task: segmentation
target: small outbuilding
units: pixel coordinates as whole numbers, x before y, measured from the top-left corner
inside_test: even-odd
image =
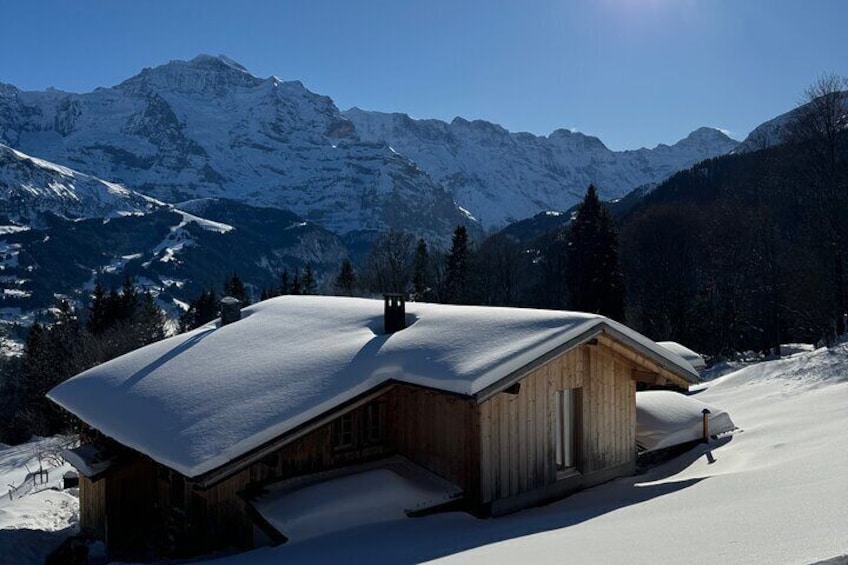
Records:
[[[706,369],[706,361],[702,355],[687,347],[677,342],[671,341],[662,341],[657,344],[663,347],[674,353],[685,360],[699,373],[705,369]]]
[[[636,449],[636,382],[687,388],[698,376],[686,360],[621,324],[597,315],[563,311],[408,303],[396,295],[380,300],[310,296],[283,296],[247,307],[230,324],[213,323],[140,349],[78,375],[51,390],[49,398],[82,420],[90,428],[83,446],[68,458],[80,470],[81,525],[100,533],[113,558],[149,558],[198,554],[224,547],[248,548],[298,535],[296,514],[307,512],[313,491],[316,506],[340,488],[385,481],[372,504],[386,515],[437,511],[442,504],[484,515],[498,515],[555,499],[581,488],[634,472]],[[368,493],[356,492],[357,506]]]

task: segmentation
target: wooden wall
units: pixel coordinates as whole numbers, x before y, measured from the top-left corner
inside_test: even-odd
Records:
[[[467,494],[476,497],[478,486],[479,452],[479,420],[476,406],[471,399],[413,386],[399,385],[387,394],[389,443],[396,452],[463,488]]]
[[[385,439],[377,443],[360,442],[349,449],[335,450],[332,443],[332,423],[322,426],[208,489],[195,492],[195,501],[186,501],[187,519],[193,523],[205,523],[210,535],[207,544],[249,547],[254,536],[244,495],[248,489],[285,479],[319,472],[393,455],[400,454],[466,489],[476,489],[478,465],[477,444],[477,412],[472,400],[417,387],[397,385],[372,402],[385,403]],[[365,405],[351,412],[354,422],[364,417]],[[163,502],[168,500],[167,485],[163,483],[159,497]],[[202,517],[191,515],[199,508],[206,514]],[[193,489],[188,485],[185,492],[188,497]]]
[[[106,494],[105,487],[105,480],[93,482],[82,474],[79,477],[80,509],[80,526],[83,528],[90,528],[94,530],[98,536],[105,537],[105,518],[106,520],[105,507]]]
[[[580,409],[582,413],[578,433],[578,471],[587,474],[630,463],[635,459],[635,384],[631,379],[631,370],[636,366],[601,346],[584,345],[564,353],[532,371],[522,378],[519,394],[500,393],[480,404],[480,499],[483,504],[553,485],[558,480],[554,454],[555,391],[580,387]]]

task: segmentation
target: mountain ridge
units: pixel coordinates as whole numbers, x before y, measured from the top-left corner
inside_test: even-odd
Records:
[[[659,182],[675,171],[732,149],[732,140],[692,134],[675,145],[613,153],[598,138],[559,128],[546,137],[511,132],[492,122],[455,118],[451,123],[405,118],[407,124],[418,124],[399,137],[378,123],[392,114],[341,112],[329,97],[311,92],[299,81],[285,81],[275,76],[260,78],[226,56],[200,55],[188,61],[175,60],[145,69],[114,86],[79,94],[60,91],[22,91],[11,85],[0,85],[0,141],[28,153],[123,185],[169,203],[205,197],[229,198],[253,205],[288,209],[341,235],[354,231],[377,232],[394,227],[446,243],[457,223],[476,231],[496,227],[550,209],[568,209],[580,199],[590,181],[595,183],[605,199],[620,197],[638,186]]]
[[[395,150],[414,161],[451,192],[460,207],[469,211],[487,228],[497,228],[548,210],[567,210],[579,202],[589,184],[594,183],[605,200],[621,198],[634,189],[660,182],[675,172],[689,167],[702,160],[732,151],[739,144],[715,128],[700,128],[671,146],[661,144],[652,149],[641,149],[616,152],[607,148],[599,138],[562,128],[543,136],[522,132],[511,132],[499,125],[483,120],[468,121],[458,116],[450,122],[433,119],[415,119],[404,113],[387,113],[363,110],[355,107],[342,113],[353,122],[361,139],[369,141],[385,140]]]

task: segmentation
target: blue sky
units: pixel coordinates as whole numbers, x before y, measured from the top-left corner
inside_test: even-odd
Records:
[[[449,120],[456,116],[494,121],[511,130],[547,134],[558,128],[573,128],[599,137],[613,150],[675,142],[700,125],[721,127],[740,139],[761,122],[794,107],[806,86],[824,72],[848,75],[847,2],[840,0],[489,0],[297,1],[275,0],[117,1],[69,0],[12,2],[3,0],[0,27],[0,80],[25,89],[55,88],[80,92],[116,84],[147,67],[204,53],[227,54],[257,75],[301,80],[310,90],[331,96],[342,110],[352,106]]]

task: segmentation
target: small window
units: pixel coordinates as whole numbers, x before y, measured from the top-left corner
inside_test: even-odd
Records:
[[[577,439],[579,416],[579,389],[569,389],[555,392],[555,449],[556,467],[558,471],[564,471],[576,469],[577,465]]]
[[[348,413],[341,416],[334,421],[332,425],[332,434],[333,448],[338,450],[352,447],[353,443],[353,435],[352,414]]]
[[[364,443],[372,444],[382,442],[385,438],[385,403],[381,402],[376,402],[366,405],[363,415],[363,439]]]

